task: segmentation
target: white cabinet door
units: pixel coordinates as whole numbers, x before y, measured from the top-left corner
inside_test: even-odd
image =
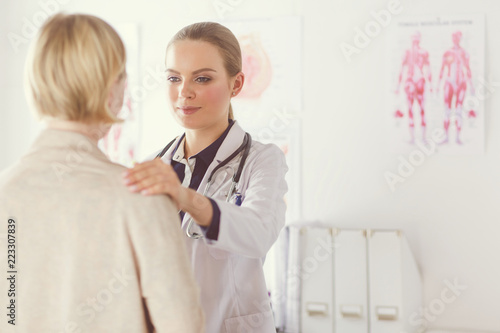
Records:
[[[419,271],[406,239],[399,230],[353,230],[314,226],[290,227],[289,236],[286,277],[286,333],[408,333],[421,332],[420,328],[410,321],[411,316],[422,304],[422,285]]]
[[[340,333],[346,332],[353,333],[368,333],[368,311],[367,276],[367,255],[366,234],[366,230],[340,230],[335,237],[335,243],[334,260],[335,264],[334,277],[335,311],[335,332]]]
[[[369,233],[368,241],[369,253],[369,291],[370,313],[370,333],[400,333],[403,326],[402,309],[401,310],[402,298],[401,245],[401,239],[398,232],[394,231],[378,231]]]
[[[300,269],[301,291],[301,308],[300,333],[328,333],[333,332],[334,319],[333,300],[334,296],[333,289],[333,240],[332,229],[326,228],[307,227],[300,230]]]

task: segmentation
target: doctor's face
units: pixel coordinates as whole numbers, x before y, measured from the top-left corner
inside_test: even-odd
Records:
[[[222,57],[217,48],[209,43],[201,41],[184,40],[173,43],[167,51],[166,60],[167,89],[170,103],[174,116],[180,125],[188,129],[206,129],[226,127],[230,102],[232,95],[235,78],[230,78],[225,69]]]

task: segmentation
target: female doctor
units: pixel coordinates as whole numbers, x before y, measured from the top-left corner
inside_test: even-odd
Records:
[[[239,94],[246,79],[242,70],[242,57],[238,41],[230,30],[219,24],[206,22],[189,25],[178,32],[167,45],[166,60],[167,90],[172,114],[177,121],[186,131],[159,152],[154,160],[138,164],[124,174],[124,181],[131,191],[140,192],[145,195],[166,194],[173,198],[179,209],[193,270],[201,289],[201,300],[206,316],[206,328],[209,333],[261,332],[276,332],[262,266],[267,252],[276,240],[285,220],[285,207],[284,196],[288,188],[284,178],[287,168],[284,155],[276,145],[256,142],[233,119],[231,99]]]

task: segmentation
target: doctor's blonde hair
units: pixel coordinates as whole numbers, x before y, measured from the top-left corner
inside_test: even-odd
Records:
[[[69,15],[59,13],[48,19],[41,28],[35,44],[30,51],[30,56],[26,68],[28,91],[28,97],[33,104],[39,116],[88,123],[116,123],[121,121],[110,112],[108,105],[108,96],[115,81],[123,79],[125,75],[126,53],[124,45],[117,32],[107,23],[101,19],[91,15],[75,14]]]
[[[241,49],[238,41],[234,34],[229,29],[222,25],[214,22],[200,22],[186,26],[174,35],[166,47],[168,52],[169,47],[177,41],[188,40],[208,42],[209,43],[217,48],[223,59],[225,69],[230,77],[236,76],[242,69],[242,58]],[[234,119],[232,106],[230,103],[229,110],[229,119]]]

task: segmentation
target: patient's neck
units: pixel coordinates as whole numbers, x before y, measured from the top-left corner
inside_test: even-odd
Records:
[[[100,139],[106,135],[109,130],[111,126],[103,124],[88,124],[80,122],[56,119],[47,120],[47,127],[49,128],[80,133],[88,137],[96,144],[97,144]]]

